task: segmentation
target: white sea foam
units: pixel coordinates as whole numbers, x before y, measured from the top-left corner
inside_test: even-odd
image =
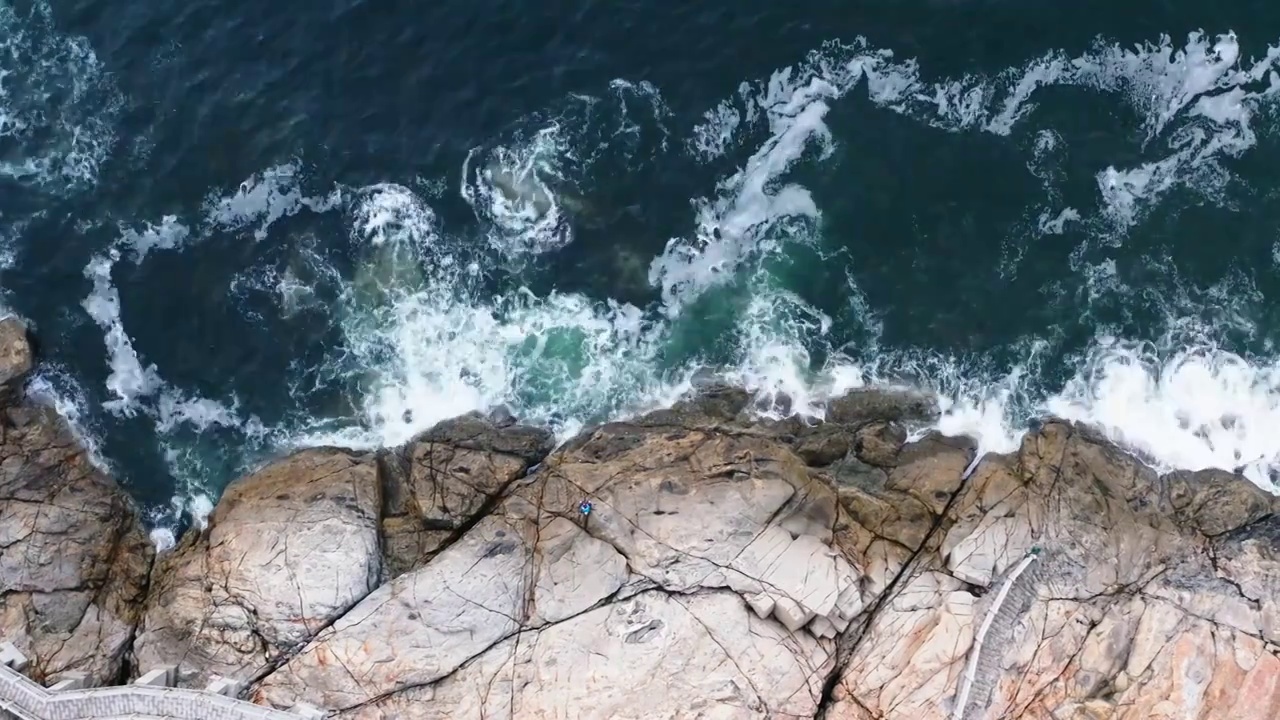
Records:
[[[654,88],[616,82],[613,99],[576,98],[572,110],[542,115],[467,157],[459,190],[485,227],[489,248],[480,248],[444,228],[422,194],[392,182],[310,198],[300,189],[298,164],[268,168],[228,195],[211,197],[195,232],[153,230],[130,234],[86,269],[95,286],[85,308],[105,331],[117,404],[151,415],[163,435],[185,428],[270,437],[283,446],[335,444],[362,448],[397,445],[446,417],[506,404],[529,421],[551,424],[563,438],[588,422],[652,409],[687,391],[704,358],[686,350],[706,303],[718,304],[732,317],[730,358],[717,370],[758,393],[761,412],[821,415],[824,401],[851,388],[875,384],[910,384],[936,391],[944,414],[935,429],[975,437],[982,452],[1015,450],[1030,417],[1047,412],[1094,424],[1162,468],[1239,467],[1264,488],[1280,462],[1280,442],[1272,432],[1280,405],[1280,372],[1272,361],[1232,355],[1212,342],[1218,335],[1188,326],[1248,334],[1250,296],[1237,277],[1204,294],[1190,287],[1162,300],[1169,334],[1151,344],[1101,338],[1081,355],[1079,371],[1060,388],[1044,389],[1042,366],[1057,337],[1029,338],[1003,367],[983,358],[943,357],[922,349],[889,349],[878,344],[881,321],[851,281],[851,313],[866,326],[867,341],[834,347],[832,320],[773,279],[769,264],[797,246],[814,244],[822,211],[792,170],[828,158],[848,127],[835,132],[825,121],[831,108],[864,86],[870,105],[949,132],[981,132],[1023,143],[1030,173],[1044,188],[1047,202],[1027,217],[1041,236],[1078,228],[1112,244],[1175,188],[1189,188],[1214,201],[1233,178],[1221,160],[1241,154],[1257,143],[1255,122],[1274,101],[1276,49],[1257,61],[1244,61],[1234,34],[1213,41],[1195,34],[1179,49],[1167,39],[1129,49],[1099,43],[1077,58],[1053,52],[997,75],[924,80],[918,64],[864,43],[829,44],[711,109],[683,147],[708,163],[741,146],[755,149],[694,204],[696,219],[686,236],[674,238],[649,269],[663,301],[649,309],[567,293],[536,294],[524,288],[494,298],[484,283],[501,263],[530,262],[572,241],[572,224],[591,212],[581,194],[594,159],[610,153],[642,161],[640,146],[665,143],[665,108]],[[324,276],[343,289],[333,311],[345,338],[320,373],[326,383],[351,383],[359,417],[318,417],[305,424],[266,428],[240,415],[233,399],[209,400],[178,392],[139,357],[125,331],[110,268],[129,250],[137,263],[150,251],[179,248],[215,229],[267,237],[281,219],[306,211],[342,211],[358,253],[355,274],[346,280],[300,242],[296,263],[236,281],[276,296],[285,317],[306,306],[307,277]],[[1126,168],[1098,168],[1096,207],[1065,207],[1058,194],[1065,141],[1053,128],[1036,127],[1035,103],[1063,85],[1111,94],[1131,106],[1141,122],[1142,162]],[[1126,286],[1113,261],[1080,251],[1071,258],[1087,302],[1124,295]],[[183,487],[174,507],[203,523],[209,495],[196,484]],[[199,474],[199,453],[175,441],[165,455],[176,476]],[[574,119],[611,120],[590,133]],[[1216,318],[1195,315],[1210,306],[1224,309]]]
[[[227,195],[212,194],[207,198],[203,215],[191,223],[166,215],[158,224],[145,223],[135,227],[121,226],[118,240],[107,250],[92,257],[84,271],[93,288],[81,304],[91,319],[103,330],[110,371],[105,385],[113,398],[103,404],[103,408],[122,417],[149,417],[157,437],[157,442],[176,485],[172,507],[155,512],[150,520],[155,529],[152,539],[162,549],[173,545],[173,528],[185,515],[201,528],[213,506],[204,483],[209,470],[203,466],[201,443],[215,431],[230,432],[247,446],[263,441],[273,432],[254,416],[241,414],[236,398],[212,399],[187,392],[169,383],[154,364],[145,362],[125,327],[121,299],[112,272],[122,260],[141,265],[152,252],[180,250],[200,243],[213,232],[252,232],[254,239],[263,240],[275,222],[305,210],[323,213],[340,206],[344,199],[342,187],[320,196],[306,196],[300,188],[300,165],[293,163],[272,167],[250,177]],[[292,299],[291,286],[281,277],[277,286],[284,299]],[[66,414],[75,417],[70,406]],[[299,258],[309,259],[304,251]]]
[[[168,437],[183,428],[189,428],[199,434],[216,427],[233,428],[245,438],[262,438],[268,431],[256,417],[240,417],[234,397],[229,403],[188,394],[167,382],[154,364],[144,363],[124,325],[120,294],[114,283],[112,272],[116,264],[125,259],[139,264],[152,252],[179,249],[192,238],[192,232],[174,216],[167,216],[157,225],[146,224],[139,229],[123,227],[116,243],[104,253],[94,256],[85,267],[85,276],[92,281],[92,290],[81,304],[87,314],[103,330],[110,370],[105,386],[114,398],[102,404],[105,410],[124,417],[146,416],[152,419],[159,444],[164,449],[171,441]],[[201,468],[175,462],[179,455],[170,448],[164,453],[178,486],[175,503],[191,514],[197,524],[202,524],[209,510],[190,499],[202,497]],[[69,405],[64,399],[58,408],[74,425],[80,410],[78,405]],[[161,526],[152,536],[158,547],[163,547],[171,538],[172,532]],[[45,380],[38,386],[48,395],[53,385]],[[154,522],[164,525],[157,516]],[[170,526],[177,517],[168,519]]]
[[[264,239],[273,223],[296,214],[305,208],[321,212],[337,207],[342,201],[342,189],[336,189],[328,195],[313,197],[303,195],[299,185],[300,163],[294,162],[272,167],[254,175],[242,182],[236,190],[226,195],[211,194],[206,201],[206,220],[209,225],[231,231],[236,231],[255,225],[254,237],[259,240]]]
[[[105,472],[111,472],[111,466],[102,452],[101,444],[91,425],[91,414],[83,389],[71,374],[59,365],[46,363],[41,366],[28,382],[25,390],[28,398],[52,407],[67,423],[73,434],[85,450],[92,464]]]
[[[329,443],[360,447],[398,444],[445,418],[502,404],[518,406],[531,421],[556,424],[563,433],[613,404],[644,403],[647,393],[660,387],[653,334],[662,328],[646,321],[636,307],[612,302],[598,303],[578,295],[554,294],[541,298],[525,291],[487,301],[474,294],[481,269],[463,258],[458,243],[441,237],[433,211],[407,187],[382,185],[364,190],[353,212],[353,231],[368,242],[360,266],[340,309],[347,347],[333,373],[343,376],[360,367],[364,423],[336,431],[320,429],[293,441],[302,444]]]
[[[485,228],[489,245],[507,261],[519,263],[572,243],[575,223],[592,222],[595,211],[583,192],[595,182],[594,169],[604,158],[622,159],[630,165],[648,160],[638,154],[655,144],[659,153],[668,147],[670,132],[666,123],[671,113],[652,83],[612,80],[608,99],[574,93],[562,105],[524,119],[495,143],[472,149],[463,164],[459,192]]]
[[[552,184],[564,178],[558,166],[565,149],[561,127],[553,124],[537,131],[529,141],[511,147],[499,145],[480,157],[473,149],[463,167],[461,195],[472,206],[480,220],[491,225],[489,239],[495,249],[514,257],[541,253],[564,246],[572,241],[571,228],[564,220],[562,208]]]
[[[119,292],[113,284],[111,271],[119,257],[119,250],[112,249],[108,254],[94,257],[85,268],[85,275],[93,282],[93,291],[83,302],[84,310],[104,330],[110,369],[106,387],[116,398],[104,404],[108,410],[127,416],[134,416],[139,400],[155,393],[161,387],[162,382],[154,365],[143,365],[123,325]]]
[[[1175,349],[1168,344],[1150,345],[1105,338],[1085,356],[1082,369],[1045,407],[1050,414],[1099,426],[1113,440],[1140,451],[1163,470],[1220,468],[1239,471],[1261,487],[1274,488],[1280,463],[1280,444],[1273,429],[1280,420],[1280,365],[1275,361],[1252,361],[1209,344]]]
[[[797,67],[777,72],[770,80],[713,109],[695,133],[694,148],[706,158],[733,146],[735,134],[752,129],[757,108],[774,132],[738,176],[721,185],[719,199],[703,206],[721,209],[749,206],[749,229],[777,220],[779,214],[812,215],[814,210],[799,202],[786,207],[756,191],[757,187],[786,188],[793,198],[808,197],[803,188],[783,184],[782,175],[810,144],[824,154],[834,139],[823,121],[829,103],[848,93],[865,77],[872,103],[950,131],[979,130],[1005,136],[1033,115],[1032,97],[1053,86],[1084,87],[1120,95],[1141,115],[1146,146],[1155,147],[1163,137],[1166,153],[1131,169],[1104,168],[1098,171],[1099,205],[1092,228],[1114,242],[1175,187],[1187,187],[1216,202],[1233,178],[1220,159],[1240,155],[1256,144],[1255,117],[1273,105],[1280,82],[1275,70],[1280,48],[1271,47],[1262,59],[1244,62],[1234,33],[1211,40],[1195,32],[1179,50],[1166,38],[1130,49],[1100,43],[1077,59],[1051,53],[997,77],[924,82],[914,61],[896,62],[888,52],[870,50],[865,43],[826,46]],[[1250,479],[1267,488],[1280,461],[1280,442],[1268,431],[1280,393],[1271,361],[1251,362],[1203,342],[1189,346],[1174,333],[1140,353],[1137,344],[1102,339],[1082,360],[1082,370],[1060,391],[1036,401],[1037,363],[1044,344],[1029,345],[1025,361],[1002,373],[976,372],[955,360],[936,358],[927,374],[915,376],[938,390],[945,415],[937,427],[945,433],[973,435],[984,449],[1005,452],[1016,447],[1028,416],[1050,412],[1098,425],[1110,436],[1139,450],[1159,468],[1243,467]],[[733,265],[777,247],[778,239],[748,230],[715,238],[700,230],[691,240],[676,239],[654,264],[651,278],[663,286],[669,309],[678,309],[714,285],[733,277]],[[769,392],[806,383],[831,391],[862,383],[887,382],[910,373],[910,355],[888,353],[866,364],[838,360],[817,379],[797,373],[808,361],[800,343],[765,341],[751,349],[764,375],[745,379]],[[1165,299],[1168,324],[1181,327],[1197,308],[1233,306],[1220,286],[1207,297]],[[1038,130],[1031,169],[1055,200],[1055,173],[1044,166],[1044,158],[1059,149],[1062,139],[1050,129]],[[1082,263],[1090,297],[1125,291],[1112,262]],[[1037,230],[1042,234],[1063,232],[1067,223],[1083,221],[1081,209],[1066,208],[1040,214]],[[1241,329],[1247,322],[1237,313],[1210,327]],[[748,183],[754,168],[763,168],[764,182]],[[717,213],[707,213],[702,224],[714,225]],[[1238,294],[1238,281],[1225,285]]]

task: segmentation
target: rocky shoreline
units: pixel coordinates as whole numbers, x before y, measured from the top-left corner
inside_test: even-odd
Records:
[[[935,411],[920,396],[886,391],[856,392],[831,403],[826,423],[752,420],[743,391],[713,386],[669,409],[591,429],[556,449],[549,434],[506,417],[472,415],[445,422],[401,448],[371,454],[319,447],[279,459],[228,487],[203,531],[189,531],[170,552],[155,557],[133,505],[114,480],[95,469],[57,413],[24,400],[20,389],[33,360],[22,325],[9,319],[0,324],[0,634],[31,660],[27,673],[42,683],[80,672],[96,685],[126,682],[151,668],[174,666],[180,686],[200,688],[215,675],[242,683],[246,699],[282,709],[303,701],[343,718],[626,718],[1035,719],[1160,718],[1271,720],[1280,706],[1280,499],[1225,471],[1158,474],[1088,429],[1050,420],[1027,435],[1017,453],[976,458],[972,441],[931,435],[910,443],[903,425]]]

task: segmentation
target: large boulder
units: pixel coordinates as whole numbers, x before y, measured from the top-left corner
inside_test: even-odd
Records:
[[[844,425],[861,425],[876,421],[888,421],[912,423],[928,423],[939,417],[940,409],[935,395],[912,389],[884,388],[858,388],[830,401],[826,409],[826,422]]]
[[[136,507],[109,476],[95,467],[66,422],[51,409],[21,400],[21,384],[33,364],[25,329],[13,317],[0,322],[0,453],[0,637],[12,642],[32,661],[28,673],[40,682],[56,681],[69,672],[84,673],[91,684],[111,683],[123,677],[126,657],[140,613],[152,557],[151,546],[141,528]]]
[[[400,449],[384,453],[381,460],[385,491],[382,525],[384,540],[384,559],[388,577],[394,577],[422,565],[484,514],[511,483],[524,476],[529,468],[546,457],[555,443],[552,434],[547,430],[471,414],[439,424]]]
[[[324,448],[303,451],[276,461],[228,486],[203,531],[190,530],[179,545],[158,562],[134,651],[136,673],[167,665],[177,666],[180,685],[202,688],[214,674],[249,683],[285,661],[381,586],[383,593],[392,586],[384,582],[424,563],[482,518],[499,493],[551,450],[551,434],[511,422],[469,415],[441,424],[396,451],[374,455]]]
[[[381,572],[379,529],[380,487],[374,458],[332,449],[314,449],[292,455],[230,485],[224,493],[203,532],[190,531],[176,549],[159,560],[134,651],[139,672],[166,665],[177,666],[180,684],[203,688],[213,674],[244,681],[251,680],[332,623],[379,585]]]

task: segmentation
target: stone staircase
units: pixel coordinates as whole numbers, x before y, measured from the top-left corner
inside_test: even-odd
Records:
[[[66,673],[58,683],[46,688],[34,682],[22,673],[29,662],[10,642],[2,642],[0,646],[0,720],[213,720],[294,720],[323,718],[327,714],[311,705],[300,704],[287,713],[237,699],[244,684],[225,678],[214,678],[203,691],[172,687],[176,668],[167,667],[150,670],[129,685],[87,688],[84,674]]]
[[[999,676],[999,666],[1003,653],[1011,642],[1019,622],[1034,601],[1038,590],[1038,580],[1045,571],[1045,554],[1037,547],[1032,551],[1039,562],[1028,563],[1022,571],[1012,570],[1005,577],[1001,593],[988,609],[990,623],[981,645],[976,645],[970,652],[978,654],[969,658],[974,664],[973,682],[969,688],[964,706],[955,708],[951,716],[957,720],[980,717],[988,706],[994,685]]]

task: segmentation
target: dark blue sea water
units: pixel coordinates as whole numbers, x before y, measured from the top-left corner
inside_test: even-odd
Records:
[[[1280,10],[1265,2],[1116,4],[939,0],[783,3],[473,2],[424,4],[364,1],[132,3],[0,0],[0,285],[6,307],[35,325],[43,360],[31,389],[55,402],[163,529],[200,516],[229,479],[274,453],[310,444],[393,446],[447,416],[503,404],[562,433],[671,401],[703,367],[757,390],[762,411],[819,413],[822,399],[859,384],[906,383],[937,391],[946,410],[940,430],[976,436],[986,450],[1011,450],[1030,417],[1051,413],[1093,423],[1161,468],[1225,466],[1271,488],[1280,465],[1280,192]]]

